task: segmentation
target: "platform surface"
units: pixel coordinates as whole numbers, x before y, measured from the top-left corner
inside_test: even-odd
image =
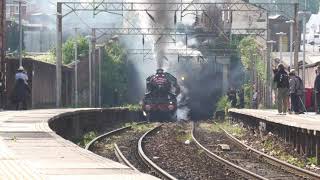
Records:
[[[62,113],[74,112],[89,109],[54,109],[50,110],[11,111],[0,112],[0,180],[31,180],[35,179],[62,180],[109,180],[115,180],[119,179],[124,180],[152,180],[157,178],[131,170],[129,167],[123,165],[101,157],[79,147],[71,142],[64,139],[53,132],[48,125],[48,120]]]
[[[316,131],[320,131],[320,115],[310,112],[304,114],[296,115],[295,114],[279,115],[277,114],[277,110],[265,110],[245,109],[230,109],[229,112],[231,112],[255,117],[271,122],[299,128],[309,130]]]

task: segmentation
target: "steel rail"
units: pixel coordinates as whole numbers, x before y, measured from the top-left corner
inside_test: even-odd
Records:
[[[162,125],[160,125],[147,132],[139,139],[138,146],[138,153],[141,158],[147,166],[153,169],[157,175],[158,175],[164,179],[174,180],[178,180],[177,179],[158,166],[151,160],[145,154],[142,146],[144,138],[150,134],[151,133],[159,129]]]
[[[128,166],[132,169],[136,171],[140,171],[138,169],[133,166],[123,154],[116,143],[114,143],[114,147],[115,153],[119,161]]]
[[[290,164],[268,155],[253,148],[243,143],[239,140],[233,136],[224,129],[220,127],[219,127],[227,136],[228,138],[237,144],[246,149],[249,151],[250,151],[260,158],[262,158],[267,162],[272,165],[276,166],[289,172],[294,174],[295,175],[301,176],[305,178],[314,179],[320,179],[320,175],[304,169],[298,167]]]
[[[263,180],[267,180],[267,178],[265,178],[259,175],[245,169],[229,161],[222,158],[216,154],[212,152],[199,143],[199,142],[194,136],[194,132],[195,128],[194,126],[194,122],[192,122],[192,126],[191,135],[193,140],[199,148],[200,148],[205,151],[205,152],[210,158],[223,164],[226,165],[227,168],[236,172],[238,172],[244,176],[244,177],[248,177],[250,179],[256,179]]]
[[[118,133],[132,128],[132,125],[131,125],[129,126],[128,126],[116,129],[101,135],[95,138],[87,144],[85,148],[86,150],[90,150],[92,145],[96,142],[108,136],[115,135],[113,134]],[[148,122],[146,121],[141,122],[137,123],[137,125],[143,124]]]

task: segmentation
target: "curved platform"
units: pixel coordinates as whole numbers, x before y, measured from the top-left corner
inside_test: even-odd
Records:
[[[287,126],[299,128],[311,131],[320,131],[320,115],[317,115],[314,113],[309,112],[305,114],[295,115],[295,114],[279,115],[277,114],[277,110],[266,110],[246,109],[230,109],[229,112],[230,113],[253,117],[259,119],[267,121],[273,123],[281,124]]]
[[[69,141],[62,138],[50,129],[48,124],[49,120],[56,118],[62,114],[67,113],[74,113],[84,111],[90,111],[90,109],[53,109],[49,110],[12,111],[0,112],[0,179],[10,180],[15,179],[27,180],[40,179],[74,180],[89,179],[100,180],[110,179],[114,180],[118,179],[125,180],[147,180],[158,179],[152,176],[134,171],[128,167],[113,161],[101,157],[81,148]]]

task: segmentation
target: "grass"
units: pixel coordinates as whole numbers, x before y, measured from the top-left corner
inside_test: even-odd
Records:
[[[123,105],[122,108],[128,108],[130,112],[131,111],[142,111],[142,109],[141,105],[137,104],[125,104],[127,105]]]
[[[244,135],[246,131],[245,129],[241,127],[237,124],[230,124],[229,122],[225,121],[223,122],[219,122],[215,124],[207,123],[202,123],[200,124],[200,128],[202,128],[210,132],[221,132],[223,131],[219,128],[222,128],[228,132],[229,133],[233,135],[233,136],[240,137],[244,136]]]
[[[189,130],[186,130],[182,127],[178,126],[176,129],[177,134],[176,139],[178,141],[184,143],[187,141],[189,141],[191,143],[193,140],[192,136],[190,132],[190,128]]]
[[[301,160],[300,160],[297,158],[296,158],[289,154],[285,153],[280,153],[279,157],[278,155],[279,159],[282,159],[280,160],[285,161],[289,163],[290,164],[294,165],[298,167],[303,168],[305,167],[305,163]]]
[[[24,56],[27,58],[31,58],[38,61],[49,63],[54,64],[56,60],[55,56],[53,54],[49,53],[48,54],[32,55],[28,55]]]
[[[97,133],[95,131],[91,131],[87,133],[83,136],[83,137],[78,143],[77,141],[77,145],[82,146],[80,147],[85,147],[86,145],[87,144],[95,138],[97,137]]]
[[[307,164],[310,165],[316,165],[317,163],[317,158],[315,157],[311,157],[307,158]]]
[[[297,166],[301,168],[305,167],[305,165],[306,165],[304,161],[300,160],[297,158],[275,146],[273,141],[272,139],[268,139],[263,142],[263,148],[267,151],[269,155],[276,157],[281,160],[284,161],[288,162],[290,164]]]
[[[155,127],[155,124],[149,124],[147,123],[143,124],[139,124],[135,122],[130,122],[132,123],[124,123],[126,124],[122,127],[132,126],[131,130],[132,129],[135,132],[146,132],[150,130]]]

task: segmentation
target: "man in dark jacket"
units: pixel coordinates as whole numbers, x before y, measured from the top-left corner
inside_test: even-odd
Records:
[[[285,115],[287,111],[288,100],[289,90],[289,77],[285,69],[283,64],[279,64],[277,73],[275,74],[274,81],[277,85],[277,90],[278,90],[277,94],[278,108],[278,113],[281,114],[283,113]]]
[[[314,89],[316,97],[317,107],[314,108],[317,108],[316,111],[318,115],[320,111],[320,65],[318,65],[316,73],[317,74],[316,77],[314,84]]]
[[[17,82],[16,83],[14,88],[14,92],[13,101],[16,105],[16,110],[20,110],[20,109],[26,110],[27,108],[27,99],[31,92],[29,87],[25,82],[23,79],[19,79],[15,81]],[[22,107],[22,109],[20,106],[21,103]]]
[[[237,102],[237,98],[236,91],[234,88],[230,88],[228,92],[227,93],[228,99],[231,103],[231,107],[234,107],[232,108],[236,107]]]
[[[303,113],[303,108],[302,99],[304,92],[304,88],[303,83],[300,77],[296,75],[295,71],[296,70],[292,69],[289,74],[290,78],[289,83],[289,91],[291,99],[291,107],[295,114],[299,114]]]

